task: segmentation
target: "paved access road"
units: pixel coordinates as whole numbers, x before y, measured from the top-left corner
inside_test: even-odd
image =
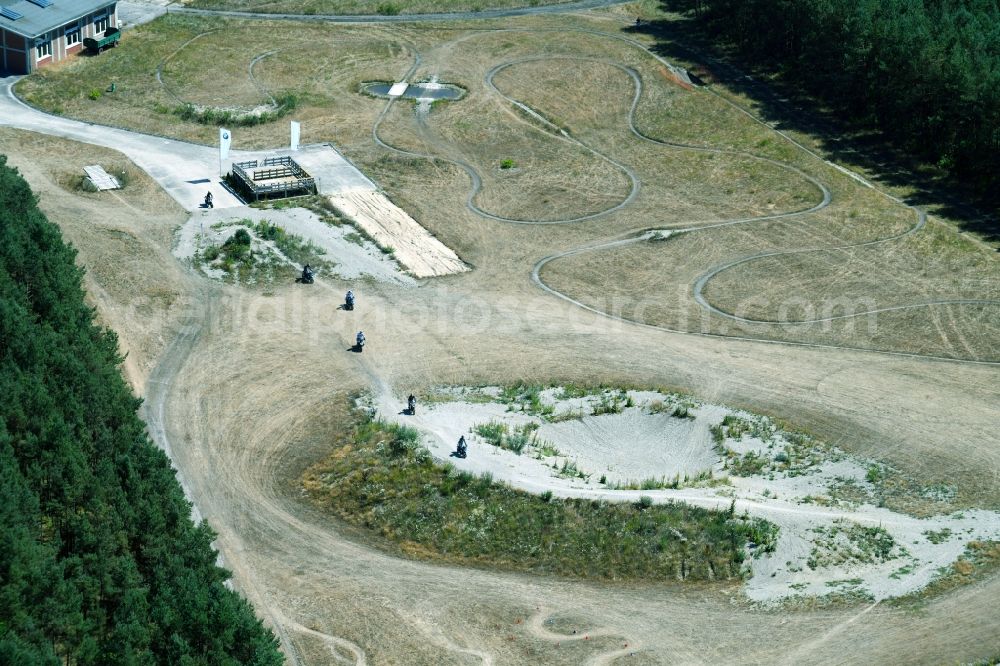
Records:
[[[213,193],[214,207],[225,208],[244,206],[242,202],[222,185],[218,148],[69,119],[44,113],[25,104],[15,97],[12,89],[19,77],[0,78],[0,126],[6,126],[110,148],[121,152],[152,177],[187,211],[200,209],[207,191]],[[359,189],[374,190],[375,185],[328,144],[302,147],[296,158],[316,179],[321,192],[328,193]],[[292,154],[287,150],[268,151],[231,151],[230,161],[257,159],[267,156]],[[230,170],[228,161],[224,170]]]
[[[0,125],[21,129],[105,147],[120,151],[151,176],[186,210],[197,210],[207,192],[212,191],[215,207],[233,207],[243,205],[238,199],[221,185],[219,151],[215,148],[59,117],[44,113],[25,104],[14,96],[12,87],[20,77],[0,78]],[[240,160],[244,154],[235,152],[231,156]]]

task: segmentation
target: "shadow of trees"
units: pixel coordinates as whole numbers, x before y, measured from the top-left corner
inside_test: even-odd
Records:
[[[754,101],[754,114],[777,129],[807,134],[815,139],[829,160],[863,169],[882,185],[906,187],[915,191],[907,198],[908,203],[926,208],[955,221],[961,230],[972,232],[993,243],[1000,243],[1000,173],[985,174],[985,179],[999,185],[974,187],[958,176],[944,173],[895,145],[878,129],[859,121],[850,121],[838,108],[810,94],[797,82],[762,65],[749,62],[730,47],[714,38],[695,16],[703,4],[697,0],[663,0],[660,5],[665,11],[674,13],[674,17],[642,22],[627,28],[627,32],[650,35],[656,39],[653,51],[667,60],[695,65],[693,73],[707,83],[716,83]]]

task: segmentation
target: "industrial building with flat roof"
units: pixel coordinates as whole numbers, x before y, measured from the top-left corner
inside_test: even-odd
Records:
[[[90,37],[101,38],[109,29],[117,27],[117,0],[0,0],[0,70],[10,74],[28,74],[38,68],[66,58],[82,49],[84,39]]]

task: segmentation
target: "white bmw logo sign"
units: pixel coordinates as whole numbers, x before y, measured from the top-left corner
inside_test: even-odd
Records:
[[[229,134],[228,132],[224,132],[223,135],[223,139],[227,139],[229,138]]]

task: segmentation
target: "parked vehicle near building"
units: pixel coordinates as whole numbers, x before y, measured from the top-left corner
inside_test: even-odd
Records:
[[[39,68],[67,58],[84,50],[84,41],[93,40],[99,43],[109,39],[99,49],[107,48],[115,44],[121,36],[118,30],[117,0],[79,0],[65,1],[37,0],[0,0],[0,70],[12,74],[29,74]]]
[[[95,53],[99,53],[108,48],[116,47],[121,37],[121,30],[117,28],[109,28],[105,33],[103,37],[97,38],[87,38],[83,40],[84,46],[89,50]]]

